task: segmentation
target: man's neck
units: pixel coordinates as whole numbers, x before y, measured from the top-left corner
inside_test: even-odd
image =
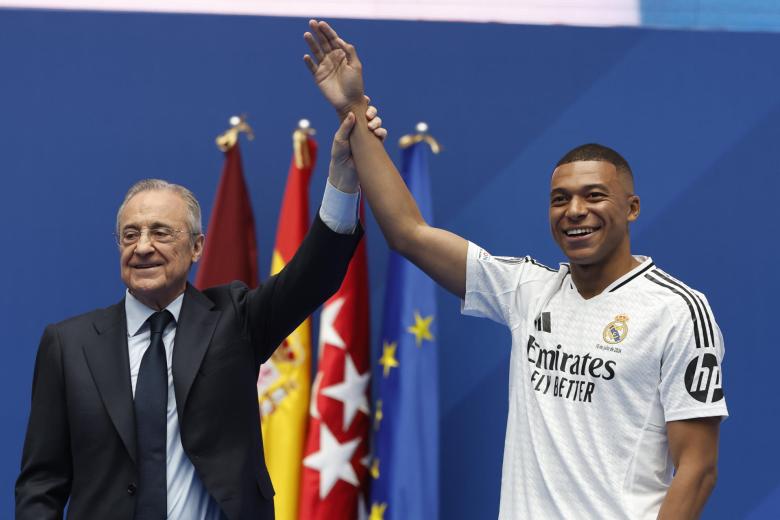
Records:
[[[639,265],[641,263],[633,257],[628,250],[615,254],[615,257],[603,262],[587,265],[571,264],[572,279],[580,295],[585,299],[589,299],[600,294],[605,289],[615,281]]]
[[[156,311],[160,311],[164,309],[180,295],[186,290],[186,286],[174,294],[172,293],[163,295],[159,294],[142,294],[128,289],[134,298],[146,306]]]

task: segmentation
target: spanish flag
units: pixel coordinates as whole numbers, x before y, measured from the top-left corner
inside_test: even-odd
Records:
[[[268,361],[261,366],[258,382],[258,396],[261,413],[261,424],[266,463],[275,489],[275,508],[277,520],[297,520],[301,469],[310,391],[311,343],[311,322],[310,317],[288,336]],[[308,187],[316,159],[317,145],[307,130],[299,129],[293,133],[294,151],[290,167],[279,219],[271,268],[272,274],[279,272],[291,259],[307,233],[309,225],[309,209]]]

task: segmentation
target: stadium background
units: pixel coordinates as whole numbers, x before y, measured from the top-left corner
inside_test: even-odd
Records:
[[[725,390],[732,417],[722,425],[720,477],[704,518],[776,518],[780,513],[780,453],[776,446],[779,411],[777,385],[780,358],[776,330],[780,280],[774,267],[779,256],[776,219],[780,189],[777,143],[780,135],[779,9],[770,1],[732,2],[721,0],[708,10],[698,2],[655,2],[639,11],[633,28],[387,20],[336,20],[337,29],[357,45],[365,65],[367,88],[390,130],[389,152],[398,159],[397,139],[424,119],[445,150],[430,161],[437,224],[473,240],[495,254],[530,254],[553,266],[563,259],[550,238],[546,219],[548,177],[557,158],[573,145],[596,140],[623,152],[633,166],[644,209],[632,232],[635,252],[651,255],[659,266],[707,294],[726,340]],[[212,142],[233,113],[248,112],[257,140],[243,143],[244,167],[254,206],[262,273],[268,273],[279,206],[291,152],[290,134],[299,118],[307,117],[316,129],[321,152],[311,190],[313,203],[318,203],[326,175],[327,151],[337,121],[317,92],[302,62],[304,18],[183,14],[110,13],[0,9],[0,177],[1,183],[0,312],[0,517],[9,517],[28,410],[33,359],[44,324],[120,300],[122,291],[112,233],[116,208],[129,184],[142,177],[161,177],[190,186],[203,204],[207,222],[223,158]],[[458,300],[439,292],[441,518],[496,518],[506,411],[509,334],[490,322],[460,316]],[[377,348],[387,249],[370,215],[367,227],[371,289],[373,348]]]

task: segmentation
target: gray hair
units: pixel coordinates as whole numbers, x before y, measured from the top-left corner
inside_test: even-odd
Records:
[[[196,236],[202,234],[201,211],[199,203],[193,193],[186,187],[159,179],[145,179],[135,183],[127,192],[122,203],[117,211],[116,224],[116,229],[117,235],[120,231],[120,216],[129,200],[139,193],[147,191],[169,190],[178,194],[186,204],[188,216],[188,226],[192,234],[190,238],[192,243]]]

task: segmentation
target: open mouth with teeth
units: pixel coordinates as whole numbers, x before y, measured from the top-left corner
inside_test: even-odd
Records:
[[[577,228],[572,228],[564,231],[564,235],[570,238],[582,238],[586,237],[599,230],[599,227],[579,227]]]

